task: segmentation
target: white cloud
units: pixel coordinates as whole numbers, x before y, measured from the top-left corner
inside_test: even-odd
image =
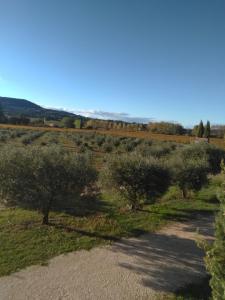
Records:
[[[74,113],[82,115],[87,117],[112,120],[117,120],[129,122],[146,123],[151,122],[149,121],[153,120],[152,118],[140,117],[131,116],[130,114],[122,112],[111,112],[99,110],[75,110]]]
[[[99,110],[95,110],[93,109],[87,110],[77,109],[73,110],[64,108],[57,108],[42,106],[49,109],[53,109],[58,110],[69,112],[87,117],[99,119],[112,120],[130,122],[143,123],[147,123],[151,121],[154,121],[154,118],[150,118],[144,117],[133,116],[127,113],[123,112],[111,112]]]

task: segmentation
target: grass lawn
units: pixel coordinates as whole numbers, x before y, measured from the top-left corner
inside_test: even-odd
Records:
[[[179,221],[184,219],[193,217],[193,213],[200,212],[214,212],[217,208],[217,204],[202,200],[201,197],[196,200],[189,200],[185,201],[181,200],[171,201],[150,205],[146,205],[143,210],[134,213],[120,211],[116,206],[109,202],[104,205],[99,206],[99,210],[84,216],[76,214],[76,216],[70,214],[62,213],[52,212],[50,216],[50,226],[41,226],[41,215],[34,211],[24,210],[19,208],[0,210],[0,276],[6,275],[19,270],[27,266],[35,264],[45,264],[50,258],[60,254],[81,249],[86,249],[88,250],[97,245],[107,244],[120,238],[132,236],[144,233],[150,231],[154,231],[171,221]]]

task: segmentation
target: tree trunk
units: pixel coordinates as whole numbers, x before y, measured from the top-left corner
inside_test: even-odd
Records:
[[[187,197],[187,191],[184,187],[184,189],[182,189],[182,195],[185,200]]]
[[[136,198],[135,201],[133,201],[131,205],[131,209],[132,211],[136,211],[140,209],[141,207],[140,202],[139,204]]]
[[[49,223],[49,212],[48,211],[44,213],[42,221],[42,225],[48,225]]]
[[[135,204],[131,204],[131,211],[135,211],[137,209]]]
[[[48,225],[49,223],[49,214],[53,201],[53,197],[50,197],[49,201],[46,203],[45,204],[42,208],[43,217],[42,221],[42,225]]]

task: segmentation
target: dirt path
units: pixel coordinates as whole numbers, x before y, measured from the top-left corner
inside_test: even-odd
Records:
[[[199,215],[196,219],[185,223],[176,223],[156,233],[147,234],[138,238],[124,239],[110,246],[95,248],[90,251],[81,251],[59,256],[51,260],[48,266],[33,266],[21,271],[5,277],[0,278],[0,299],[3,300],[61,300],[68,299],[73,300],[94,299],[114,300],[153,299],[156,292],[162,292],[171,291],[191,282],[195,282],[205,275],[205,271],[203,261],[203,253],[196,245],[195,240],[197,235],[195,230],[199,229],[199,233],[208,239],[212,239],[213,229],[213,217]]]

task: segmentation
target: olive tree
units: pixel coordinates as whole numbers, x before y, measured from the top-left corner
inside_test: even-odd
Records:
[[[170,164],[173,179],[174,183],[178,185],[182,192],[183,198],[187,198],[188,190],[200,190],[203,185],[207,183],[208,164],[206,160],[194,159],[183,159],[180,157],[175,156],[171,159]]]
[[[17,149],[13,148],[11,149],[7,147],[0,150],[0,192],[1,200],[8,205],[17,205],[23,207],[28,207],[40,211],[43,215],[43,224],[48,224],[50,210],[59,203],[67,202],[66,200],[79,195],[85,187],[93,182],[96,178],[96,172],[90,165],[86,157],[70,153],[58,147],[33,147]]]
[[[141,200],[153,200],[157,196],[161,194],[167,190],[170,180],[170,175],[168,169],[163,166],[159,161],[153,158],[144,158],[138,155],[131,154],[129,155],[121,155],[118,159],[118,157],[109,158],[107,162],[106,169],[104,173],[104,180],[108,185],[110,187],[116,188],[120,193],[128,202],[133,210],[138,209],[140,205]]]
[[[176,157],[180,157],[183,161],[191,160],[189,159],[196,160],[204,160],[207,162],[208,166],[208,172],[214,174],[220,172],[221,168],[220,163],[221,165],[221,160],[225,158],[225,151],[222,149],[210,144],[206,143],[197,143],[199,144],[194,144],[186,145],[178,149],[175,154]]]

